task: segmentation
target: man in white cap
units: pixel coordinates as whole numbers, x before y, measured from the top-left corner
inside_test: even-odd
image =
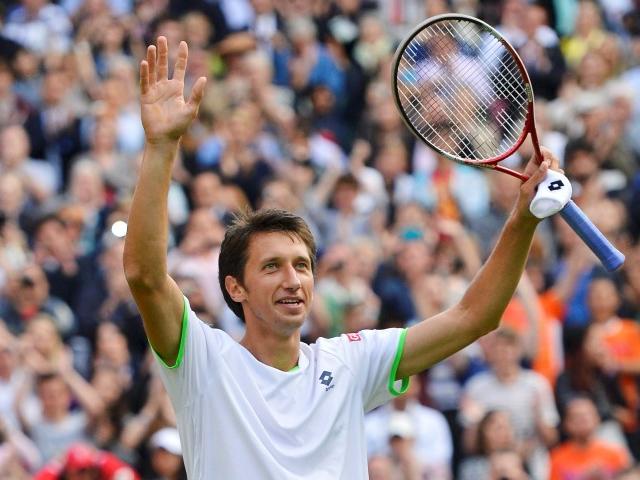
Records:
[[[151,449],[151,466],[156,480],[180,480],[187,479],[182,456],[182,449],[179,434],[177,429],[172,427],[166,427],[159,430],[152,435],[149,441],[149,445]]]

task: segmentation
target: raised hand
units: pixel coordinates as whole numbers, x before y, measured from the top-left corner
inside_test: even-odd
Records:
[[[188,102],[184,98],[184,80],[188,57],[188,46],[183,40],[180,44],[172,79],[168,79],[168,49],[166,37],[160,36],[157,41],[157,48],[153,44],[147,48],[147,58],[140,63],[141,116],[147,142],[151,144],[157,144],[177,142],[187,129],[197,114],[199,105],[202,99],[206,82],[206,77],[200,77],[195,84]]]

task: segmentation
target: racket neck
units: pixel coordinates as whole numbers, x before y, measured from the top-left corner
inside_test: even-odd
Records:
[[[514,177],[519,179],[523,182],[526,182],[529,178],[528,176],[524,175],[524,174],[503,166],[498,164],[495,165],[490,168],[492,168],[497,171],[508,174]]]

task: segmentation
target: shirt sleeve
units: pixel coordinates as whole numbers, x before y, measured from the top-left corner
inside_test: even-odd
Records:
[[[341,346],[342,353],[347,364],[354,374],[358,385],[362,392],[364,409],[367,412],[397,396],[405,392],[409,384],[408,378],[396,381],[395,377],[403,353],[406,334],[406,329],[392,328],[380,330],[364,330],[357,333],[343,334],[339,339]]]
[[[218,329],[214,329],[202,322],[190,308],[189,303],[185,296],[184,303],[181,337],[177,359],[174,365],[169,366],[154,351],[154,356],[160,366],[159,370],[160,376],[176,409],[180,406],[186,406],[190,399],[206,388],[211,379],[211,371],[216,371],[220,355],[228,341],[232,341],[227,334]]]

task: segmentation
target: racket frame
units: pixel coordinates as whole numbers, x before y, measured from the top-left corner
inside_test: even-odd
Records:
[[[392,73],[392,80],[394,101],[404,123],[415,135],[431,148],[446,158],[462,164],[478,167],[488,168],[508,174],[517,178],[524,182],[528,180],[528,176],[497,163],[513,154],[520,148],[526,137],[530,133],[537,163],[541,162],[543,158],[540,148],[535,123],[533,91],[528,73],[520,57],[510,43],[495,29],[483,21],[471,16],[460,14],[445,14],[432,17],[419,24],[402,42],[397,49],[394,58]],[[476,160],[466,159],[446,152],[429,141],[413,126],[406,113],[400,100],[397,80],[400,63],[408,44],[429,25],[444,21],[459,20],[476,24],[483,31],[490,34],[502,44],[512,56],[522,77],[527,98],[527,111],[520,136],[508,150],[493,158],[482,160]],[[565,220],[598,257],[609,272],[614,271],[623,265],[625,258],[592,223],[573,201],[569,201],[559,213]]]
[[[527,134],[531,134],[534,151],[539,163],[543,157],[540,149],[537,132],[535,127],[534,98],[532,87],[528,73],[522,60],[513,46],[494,28],[485,22],[474,17],[461,14],[443,14],[428,18],[413,29],[411,33],[406,37],[398,47],[394,56],[392,75],[393,94],[395,103],[405,125],[419,138],[435,151],[450,160],[467,165],[488,168],[508,174],[524,181],[528,180],[527,176],[519,172],[498,164],[498,163],[514,154],[520,147],[526,138]],[[498,156],[482,160],[472,160],[457,156],[444,151],[433,143],[426,139],[412,124],[407,115],[399,97],[398,80],[398,72],[403,55],[408,45],[412,42],[414,38],[431,25],[444,21],[456,21],[454,20],[464,21],[476,24],[482,31],[490,34],[504,46],[513,58],[523,80],[527,98],[527,111],[522,131],[515,143],[507,150]]]

